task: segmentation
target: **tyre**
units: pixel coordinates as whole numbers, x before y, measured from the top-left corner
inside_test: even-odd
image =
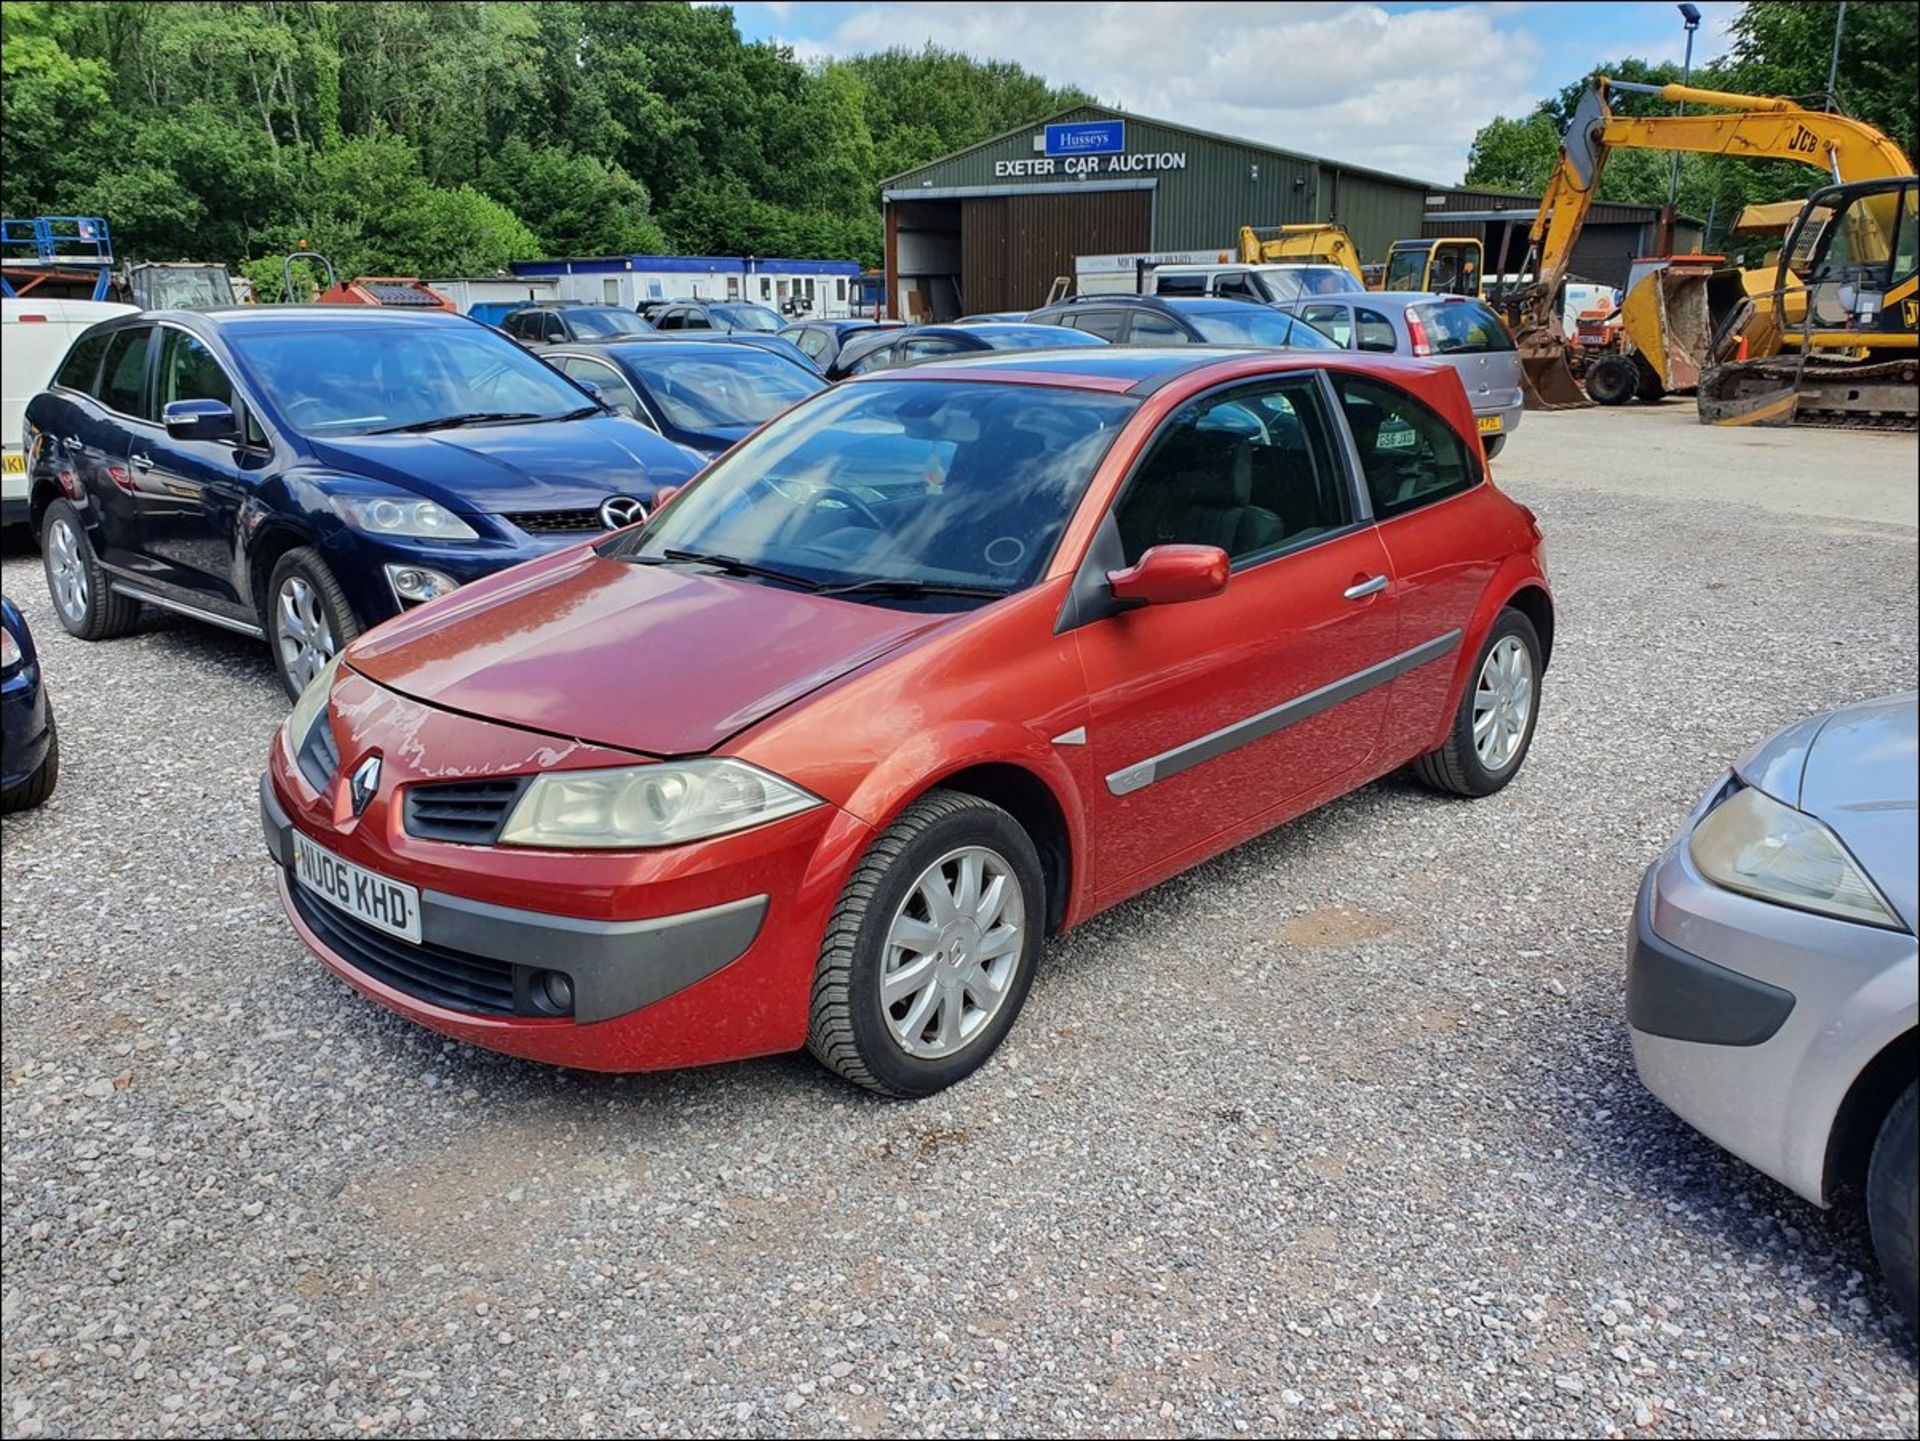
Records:
[[[48,750],[38,769],[17,785],[0,790],[0,813],[8,814],[37,807],[45,802],[55,788],[59,769],[58,734],[50,708],[48,714]]]
[[[41,544],[43,564],[56,614],[69,634],[90,641],[112,638],[129,632],[139,620],[141,603],[110,591],[108,578],[97,560],[77,509],[66,498],[52,501],[42,519]]]
[[[1046,913],[1043,877],[1035,845],[1020,824],[1002,808],[968,794],[936,790],[913,803],[873,845],[854,872],[827,927],[812,989],[808,1048],[824,1065],[858,1085],[895,1097],[924,1097],[955,1083],[981,1066],[1012,1027],[1029,991],[1040,951]]]
[[[1505,786],[1519,770],[1529,750],[1539,709],[1542,662],[1539,638],[1531,621],[1519,611],[1508,607],[1496,618],[1473,666],[1444,745],[1413,763],[1415,776],[1437,791],[1472,798],[1490,795]]]
[[[263,619],[280,679],[289,696],[296,699],[332,657],[361,632],[361,626],[331,569],[314,549],[301,546],[286,553],[274,567],[268,584],[266,614]]]
[[[1484,439],[1485,454],[1490,461],[1499,455],[1503,449],[1506,442],[1506,435],[1495,435]]]
[[[1920,1087],[1911,1082],[1889,1111],[1880,1128],[1869,1163],[1866,1192],[1869,1229],[1891,1295],[1911,1327],[1920,1323],[1920,1262],[1917,1258],[1916,1207],[1920,1205],[1920,1140],[1915,1129],[1920,1125]]]
[[[1615,354],[1601,357],[1592,363],[1586,375],[1585,388],[1590,399],[1602,406],[1616,406],[1625,404],[1634,398],[1639,388],[1641,379],[1638,368],[1630,358]]]

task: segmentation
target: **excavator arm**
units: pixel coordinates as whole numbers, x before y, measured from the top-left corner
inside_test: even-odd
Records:
[[[1678,85],[1652,86],[1598,77],[1580,100],[1564,137],[1559,160],[1530,232],[1530,258],[1535,281],[1514,298],[1510,313],[1537,404],[1546,408],[1585,403],[1565,366],[1565,340],[1553,315],[1554,299],[1567,276],[1573,251],[1591,211],[1608,155],[1615,149],[1650,149],[1797,161],[1825,172],[1835,183],[1912,174],[1912,163],[1897,145],[1873,127],[1843,115],[1808,110],[1785,98],[1751,96]],[[1607,101],[1610,91],[1646,94],[1716,110],[1681,115],[1638,117],[1615,115]]]

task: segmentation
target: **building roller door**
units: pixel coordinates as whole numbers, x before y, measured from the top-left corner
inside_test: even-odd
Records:
[[[1152,246],[1152,190],[1138,189],[965,198],[962,202],[962,302],[965,313],[1033,309],[1043,304],[1055,277],[1074,273],[1074,256],[1151,250]]]

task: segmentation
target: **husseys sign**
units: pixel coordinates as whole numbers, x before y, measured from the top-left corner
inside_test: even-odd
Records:
[[[995,178],[1020,178],[1053,175],[1116,174],[1184,170],[1187,164],[1187,152],[1126,152],[1125,121],[1111,121],[1047,124],[1035,148],[1044,150],[1044,156],[1029,160],[1008,160],[995,162]]]

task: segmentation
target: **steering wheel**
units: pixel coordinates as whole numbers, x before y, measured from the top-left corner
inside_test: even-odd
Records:
[[[809,511],[817,511],[823,502],[832,498],[864,520],[869,528],[882,531],[887,529],[885,522],[874,512],[867,502],[849,490],[835,486],[826,486],[816,490],[809,503]]]
[[[328,404],[323,398],[304,394],[286,402],[284,407],[290,422],[303,428],[325,424],[327,419],[325,412]],[[303,421],[301,412],[310,410],[321,412],[313,417],[311,421]]]

